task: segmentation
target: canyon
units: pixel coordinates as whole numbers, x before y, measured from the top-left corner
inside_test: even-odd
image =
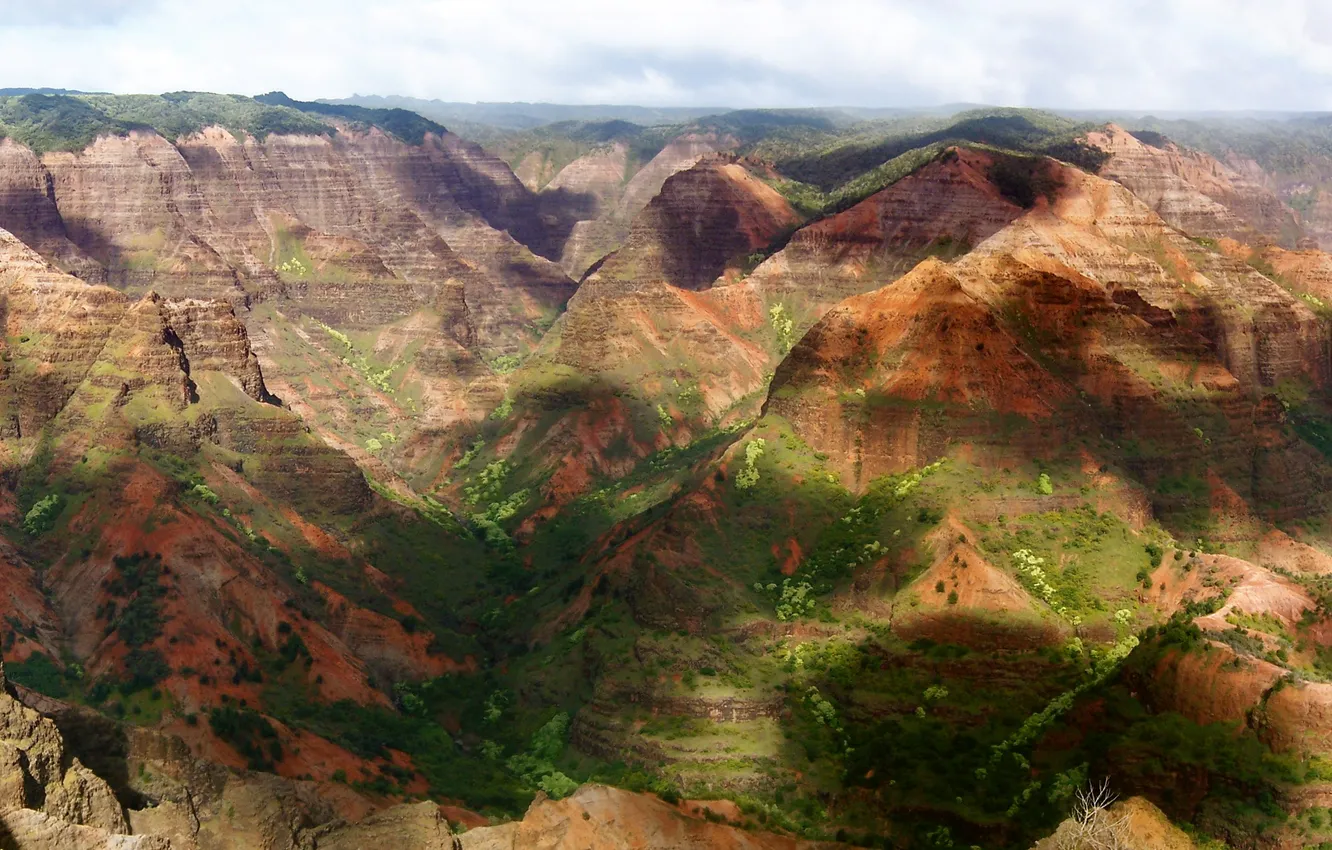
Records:
[[[935,129],[890,127],[860,150],[866,132],[724,116],[653,128],[572,123],[482,146],[407,111],[295,101],[277,93],[254,99],[175,93],[144,104],[115,96],[21,95],[6,107],[48,116],[46,136],[0,122],[0,641],[0,847],[353,848],[394,839],[407,848],[1063,846],[1092,821],[1132,832],[1135,846],[1293,848],[1332,840],[1328,503],[1332,469],[1332,269],[1316,208],[1291,206],[1282,176],[1139,129],[1010,111],[966,113]],[[1104,782],[1123,800],[1077,816],[1077,795]]]

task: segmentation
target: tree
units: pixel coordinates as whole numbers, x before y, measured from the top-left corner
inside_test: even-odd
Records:
[[[1100,783],[1088,785],[1077,792],[1071,817],[1062,824],[1054,836],[1054,850],[1120,850],[1129,846],[1129,815],[1122,810],[1117,812],[1112,809],[1117,797],[1109,788],[1108,779]]]

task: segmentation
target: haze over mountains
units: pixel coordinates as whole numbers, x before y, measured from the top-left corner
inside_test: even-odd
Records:
[[[141,96],[10,89],[0,95],[0,322],[0,847],[33,848],[511,848],[1078,847],[1107,830],[1128,846],[1294,848],[1332,843],[1332,504],[1332,122],[1323,114],[1136,116],[963,106],[924,110],[744,110],[447,103],[385,97],[323,102],[191,92]],[[1085,805],[1104,786],[1123,802]]]

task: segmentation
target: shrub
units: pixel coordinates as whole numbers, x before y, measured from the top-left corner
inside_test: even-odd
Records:
[[[29,535],[37,536],[49,530],[63,507],[63,498],[58,494],[52,493],[35,503],[27,513],[23,522],[23,528]]]
[[[124,663],[129,678],[122,688],[122,692],[131,693],[149,688],[171,675],[171,670],[162,654],[156,650],[133,649],[127,655]]]
[[[578,790],[579,784],[560,771],[554,771],[539,781],[538,787],[553,799],[558,800],[568,796]]]
[[[784,621],[792,620],[807,615],[813,611],[816,605],[812,587],[808,582],[801,582],[794,585],[789,578],[783,581],[781,592],[776,608],[776,615],[779,620]]]
[[[218,495],[207,486],[201,483],[193,486],[189,492],[194,496],[211,505],[216,505],[219,501]]]
[[[117,616],[114,602],[108,609],[118,635],[125,644],[131,647],[139,647],[151,642],[161,635],[163,622],[159,598],[166,592],[159,582],[163,567],[159,555],[137,554],[114,557],[113,562],[119,575],[105,586],[111,596],[127,600]]]
[[[254,711],[227,706],[212,709],[209,718],[209,725],[215,735],[232,746],[242,757],[246,758],[248,769],[271,772],[283,756],[282,749],[276,730],[268,720]],[[334,773],[334,781],[347,782],[346,773],[340,770]]]
[[[987,174],[1003,196],[1017,205],[1028,209],[1034,206],[1038,198],[1043,196],[1052,201],[1060,185],[1058,178],[1047,166],[1045,160],[1035,157],[1021,157],[1008,155],[999,157]]]
[[[755,464],[764,455],[766,442],[763,438],[758,438],[749,442],[745,448],[745,465],[735,476],[736,487],[741,490],[749,490],[757,484],[760,476]]]
[[[794,321],[787,313],[783,304],[779,303],[773,305],[769,311],[770,323],[776,333],[780,352],[785,353],[791,349],[793,342]]]
[[[1155,543],[1149,543],[1144,546],[1145,551],[1149,555],[1151,566],[1155,568],[1160,566],[1163,560],[1164,552],[1161,546]]]
[[[1051,479],[1047,473],[1041,473],[1036,483],[1036,489],[1039,494],[1044,495],[1052,495],[1053,489]]]
[[[547,761],[553,761],[561,755],[565,749],[570,718],[567,713],[562,712],[555,715],[533,735],[531,743],[531,751],[534,756]]]

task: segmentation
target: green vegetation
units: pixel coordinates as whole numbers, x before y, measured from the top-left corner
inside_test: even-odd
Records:
[[[143,552],[127,556],[117,556],[113,560],[118,576],[106,583],[107,594],[113,598],[98,611],[97,618],[109,620],[108,629],[113,629],[127,646],[137,648],[152,642],[162,634],[163,617],[160,599],[166,592],[161,582],[163,567],[160,555]]]
[[[49,530],[53,525],[63,506],[63,497],[57,493],[51,493],[44,497],[33,505],[26,513],[23,522],[23,528],[30,535],[37,536]]]
[[[784,304],[779,303],[773,305],[769,310],[770,323],[777,336],[779,352],[784,353],[789,351],[793,343],[794,320],[786,312]]]
[[[154,131],[173,141],[218,124],[238,136],[249,135],[261,140],[272,134],[330,135],[334,128],[322,118],[338,118],[360,127],[377,127],[411,144],[421,144],[426,133],[442,133],[444,128],[414,113],[399,109],[381,110],[300,102],[276,92],[256,98],[195,92],[176,92],[159,95],[75,95],[38,93],[0,97],[0,136],[11,138],[38,151],[81,151],[101,135],[123,136],[134,130]]]
[[[921,130],[922,121],[887,122],[856,128],[839,138],[829,140],[825,146],[790,152],[775,157],[778,170],[792,179],[813,185],[825,192],[840,191],[853,180],[913,151],[929,150],[933,156],[949,145],[975,143],[1012,151],[1053,156],[1092,171],[1098,170],[1107,157],[1101,152],[1081,144],[1076,139],[1095,125],[1072,121],[1041,111],[1013,109],[982,109],[933,120],[934,127]],[[861,192],[846,193],[848,198],[878,191],[867,186]]]
[[[238,96],[180,92],[157,96],[139,95],[58,95],[36,94],[0,98],[0,133],[32,148],[39,153],[55,150],[80,151],[101,135],[124,135],[133,130],[153,130],[172,140],[198,132],[211,125],[221,125],[236,134],[247,134],[262,139],[272,133],[325,135],[331,132],[331,127],[294,109],[263,104],[254,99]]]
[[[82,675],[82,670],[75,665],[62,668],[47,655],[40,653],[35,653],[23,662],[7,662],[5,669],[6,678],[17,684],[57,699],[67,699],[72,693]]]
[[[813,587],[807,582],[792,583],[789,579],[785,579],[782,585],[779,598],[776,605],[776,615],[779,620],[784,621],[796,619],[807,615],[813,612],[816,602],[812,594]],[[770,591],[776,589],[774,584],[767,587]]]
[[[445,131],[444,127],[414,112],[400,108],[376,109],[351,105],[298,101],[290,98],[281,92],[273,92],[253,98],[255,102],[277,109],[294,110],[305,114],[336,118],[349,122],[354,128],[378,128],[410,144],[421,145],[427,134],[441,136]]]
[[[1066,815],[1074,790],[1103,775],[1157,793],[1154,776],[1187,777],[1201,827],[1246,845],[1281,818],[1275,790],[1318,771],[1272,754],[1250,730],[1195,724],[1138,700],[1153,669],[1219,641],[1315,678],[1332,672],[1332,653],[1311,644],[1315,614],[1297,629],[1265,615],[1230,612],[1231,629],[1203,637],[1184,615],[1134,635],[1157,617],[1155,578],[1188,573],[1211,590],[1220,582],[1139,509],[1143,492],[1161,517],[1210,519],[1208,478],[1229,426],[1199,406],[1178,405],[1188,451],[1179,463],[1154,462],[1176,448],[1077,434],[1039,462],[992,458],[941,428],[959,409],[930,401],[913,404],[920,454],[956,451],[948,460],[867,481],[874,446],[863,435],[835,459],[814,450],[779,416],[737,423],[743,405],[718,415],[726,427],[704,427],[712,385],[675,363],[645,401],[571,370],[510,354],[488,358],[491,410],[448,432],[420,427],[439,394],[412,383],[410,334],[282,323],[260,303],[255,315],[273,324],[280,369],[347,403],[309,423],[375,455],[367,475],[419,461],[408,482],[372,482],[375,497],[341,514],[316,512],[347,479],[321,475],[314,439],[246,427],[272,411],[234,394],[183,413],[148,391],[119,406],[102,399],[95,421],[133,423],[133,439],[113,451],[26,434],[7,447],[30,462],[13,470],[22,557],[44,576],[104,556],[129,468],[162,485],[142,523],[148,532],[176,523],[236,545],[233,555],[261,564],[290,610],[267,646],[240,615],[226,624],[251,655],[219,670],[174,670],[167,600],[180,591],[173,562],[149,552],[114,558],[94,627],[125,650],[122,667],[90,683],[76,664],[45,656],[38,629],[10,619],[5,649],[29,644],[9,670],[16,682],[145,723],[176,710],[165,678],[230,676],[250,702],[226,699],[199,716],[254,769],[271,770],[284,758],[278,725],[319,735],[376,766],[342,780],[368,794],[406,796],[415,774],[391,762],[407,752],[430,793],[503,817],[519,815],[538,791],[558,799],[590,779],[658,793],[665,798],[730,796],[749,825],[873,847],[1026,847]],[[1026,111],[989,110],[952,119],[841,124],[818,115],[753,112],[705,122],[799,178],[772,182],[810,216],[841,208],[965,142],[993,154],[990,178],[1013,203],[1032,208],[1057,189],[1039,152],[1095,166],[1099,158],[1071,140],[1085,125]],[[323,702],[307,627],[339,622],[340,601],[386,616],[382,627],[461,671],[422,682],[386,663],[372,674],[393,706]],[[73,99],[43,144],[72,144],[105,119],[190,127],[212,99]],[[277,95],[236,101],[237,122],[259,107],[294,123],[336,118],[418,140],[443,128],[388,111],[298,103]],[[627,145],[626,179],[667,131],[589,126],[532,135],[525,143],[549,165],[600,145]],[[1296,433],[1332,458],[1332,422],[1315,387],[1289,380],[1274,388]],[[748,342],[787,353],[805,319],[801,300],[766,302]],[[319,277],[298,232],[275,230],[273,262],[284,279]],[[1002,580],[1008,606],[985,612],[964,569]],[[1038,355],[1048,337],[1039,321],[1012,313],[1004,317]],[[852,418],[902,401],[847,391],[843,415]],[[1332,605],[1332,580],[1300,578],[1325,613]],[[212,400],[229,381],[198,369],[199,394]],[[921,249],[951,259],[969,247],[946,237]],[[1006,434],[1031,424],[1018,416],[977,420]],[[269,439],[296,449],[297,464],[270,453]],[[607,415],[568,428],[570,410]],[[155,234],[134,258],[150,268]],[[1131,497],[1135,526],[1113,515]],[[229,439],[192,448],[213,427]],[[755,251],[740,266],[752,272],[768,255]],[[1185,602],[1190,617],[1221,602]],[[62,516],[78,540],[57,540]],[[308,485],[309,511],[291,494]]]
[[[567,165],[582,156],[607,149],[616,143],[626,147],[626,165],[622,180],[626,183],[675,136],[679,134],[681,128],[672,126],[647,127],[621,120],[606,121],[559,121],[524,131],[501,134],[487,139],[485,145],[517,171],[527,157],[533,156],[544,164],[542,184],[550,179]]]
[[[758,438],[746,444],[744,453],[745,457],[744,467],[736,473],[735,480],[736,487],[741,490],[750,490],[759,482],[759,473],[756,467],[756,463],[764,454],[766,442],[763,438]]]
[[[1038,198],[1044,197],[1049,203],[1053,203],[1060,184],[1048,165],[1048,160],[1041,157],[1023,157],[1005,155],[998,156],[988,172],[988,176],[1004,197],[1021,207],[1028,209],[1034,206]]]
[[[347,335],[321,322],[314,323],[339,344],[345,351],[341,359],[344,364],[352,368],[374,388],[390,395],[396,391],[391,381],[392,377],[402,364],[395,361],[382,369],[370,362],[365,355],[361,354]]]
[[[217,737],[230,745],[245,759],[250,770],[273,772],[276,763],[283,759],[283,751],[276,730],[267,719],[252,710],[225,705],[210,710],[208,718],[210,728]]]

